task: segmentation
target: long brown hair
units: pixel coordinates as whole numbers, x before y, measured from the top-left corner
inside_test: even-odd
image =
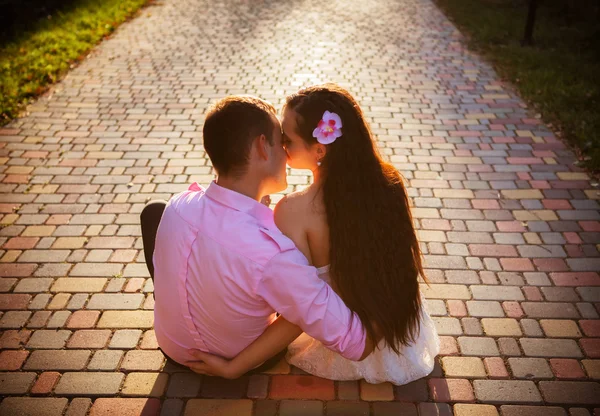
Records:
[[[414,340],[418,333],[421,304],[418,279],[419,275],[424,276],[419,245],[413,225],[407,192],[400,174],[392,165],[383,161],[376,148],[370,129],[358,104],[348,91],[335,84],[324,84],[303,89],[287,98],[285,106],[296,112],[297,132],[309,146],[317,142],[312,133],[326,110],[338,114],[342,121],[342,136],[327,146],[326,156],[321,160],[322,192],[329,226],[330,246],[331,278],[341,297],[349,308],[357,313],[373,340],[378,332],[395,352],[399,353],[399,345],[405,345]]]

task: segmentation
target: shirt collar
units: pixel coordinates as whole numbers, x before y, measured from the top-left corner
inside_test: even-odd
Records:
[[[247,214],[258,220],[261,226],[271,229],[276,229],[273,217],[273,212],[270,208],[247,196],[232,190],[220,186],[213,181],[204,192],[207,197],[233,209]]]

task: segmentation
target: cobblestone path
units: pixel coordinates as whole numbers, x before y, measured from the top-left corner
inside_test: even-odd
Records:
[[[30,107],[29,114],[0,130],[0,349],[0,415],[8,415],[224,415],[344,415],[569,416],[600,415],[600,234],[599,193],[587,175],[573,165],[574,157],[480,58],[467,51],[462,36],[429,0],[279,0],[165,0],[145,9],[137,19],[124,25],[48,95]],[[165,365],[152,331],[152,288],[143,259],[138,214],[149,198],[168,198],[194,180],[207,185],[213,174],[201,142],[202,117],[209,103],[229,93],[256,94],[280,105],[284,96],[304,85],[331,80],[346,85],[358,98],[369,117],[383,153],[402,171],[409,185],[431,285],[424,288],[428,308],[437,323],[444,347],[433,375],[404,387],[316,379],[282,363],[271,373],[229,382],[197,376]],[[291,171],[289,192],[309,183],[307,173]]]

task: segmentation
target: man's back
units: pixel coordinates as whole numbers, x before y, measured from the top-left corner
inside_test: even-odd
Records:
[[[184,363],[193,359],[187,350],[197,349],[232,358],[258,337],[273,320],[275,310],[329,348],[347,358],[358,360],[365,350],[366,333],[357,314],[351,312],[327,284],[318,278],[316,270],[290,240],[279,231],[273,221],[273,213],[269,208],[246,196],[212,183],[206,191],[195,184],[187,191],[174,197],[169,203],[163,215],[158,231],[154,253],[155,309],[155,330],[158,343],[165,353],[177,362]]]
[[[280,252],[280,248],[270,236],[272,223],[272,213],[267,207],[259,206],[247,197],[212,184],[207,193],[194,183],[189,190],[172,198],[163,215],[157,236],[154,258],[155,272],[155,328],[158,341],[167,355],[180,363],[193,358],[187,354],[187,349],[201,349],[226,357],[233,357],[259,336],[274,318],[274,310],[254,292],[265,265],[274,256]]]

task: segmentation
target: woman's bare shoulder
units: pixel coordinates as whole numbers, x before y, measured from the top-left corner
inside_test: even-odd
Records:
[[[301,191],[292,193],[285,196],[278,202],[274,210],[275,223],[281,228],[280,223],[287,224],[285,223],[291,222],[298,224],[306,214],[307,200],[308,202],[306,191]]]

